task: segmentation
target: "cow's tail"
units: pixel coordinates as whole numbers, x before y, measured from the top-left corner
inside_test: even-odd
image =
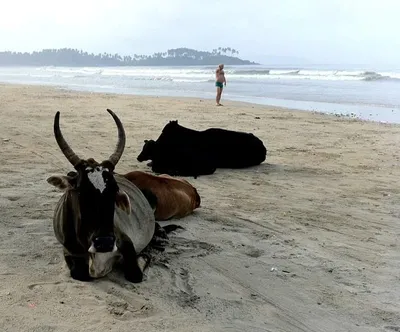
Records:
[[[178,229],[184,229],[183,227],[178,225],[172,224],[168,225],[162,227],[165,231],[168,234]]]
[[[167,234],[178,229],[184,229],[184,228],[178,225],[172,224],[161,227],[156,221],[156,226],[154,234],[152,239],[150,243],[150,247],[152,247],[152,248],[160,251],[164,251],[165,247],[168,243],[169,242],[169,238]]]

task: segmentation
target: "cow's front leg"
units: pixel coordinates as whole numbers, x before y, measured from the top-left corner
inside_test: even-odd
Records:
[[[150,256],[146,255],[137,255],[135,248],[131,241],[125,239],[121,244],[119,249],[123,257],[123,267],[125,278],[129,281],[135,283],[140,283],[143,279],[143,272],[145,268],[149,265],[150,261]]]
[[[64,253],[64,257],[68,267],[70,271],[70,275],[73,279],[81,281],[88,281],[92,280],[92,279],[89,274],[89,268],[87,259],[81,255],[77,256],[72,255],[68,253]]]

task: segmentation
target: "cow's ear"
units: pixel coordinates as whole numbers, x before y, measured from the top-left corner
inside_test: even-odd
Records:
[[[144,143],[148,143],[150,141],[146,139],[145,141],[144,139]]]
[[[75,184],[76,180],[74,177],[62,175],[56,175],[48,178],[47,177],[47,182],[52,185],[59,189],[64,191],[65,190],[73,188],[74,184]]]
[[[130,200],[127,194],[123,191],[119,190],[117,193],[116,198],[116,206],[124,211],[129,215],[131,212],[131,207]]]

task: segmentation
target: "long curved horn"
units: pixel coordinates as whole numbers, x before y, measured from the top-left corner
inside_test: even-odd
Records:
[[[81,160],[70,147],[66,141],[65,140],[61,132],[59,125],[60,112],[58,111],[55,116],[54,123],[54,134],[59,147],[69,162],[75,167]]]
[[[118,130],[118,141],[115,150],[112,155],[108,159],[114,166],[115,167],[121,157],[125,147],[126,137],[125,133],[124,128],[120,120],[117,116],[112,110],[108,109],[106,110],[110,113],[114,120],[117,126]]]

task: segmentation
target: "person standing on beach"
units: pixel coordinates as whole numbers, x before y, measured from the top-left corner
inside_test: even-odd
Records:
[[[220,64],[217,69],[216,72],[216,79],[215,86],[217,87],[216,104],[218,106],[223,106],[220,102],[221,97],[223,89],[223,83],[226,87],[226,80],[223,68],[224,68],[224,64]]]

